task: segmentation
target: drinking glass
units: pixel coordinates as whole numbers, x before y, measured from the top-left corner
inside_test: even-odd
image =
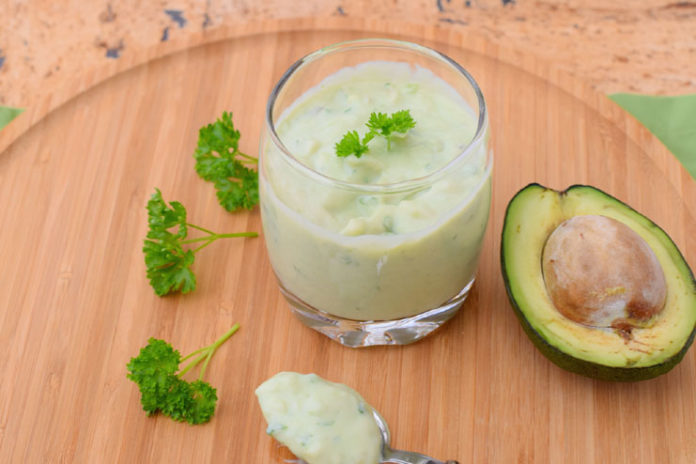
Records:
[[[490,209],[492,154],[489,148],[489,126],[484,98],[475,80],[464,68],[443,54],[418,44],[386,39],[364,39],[335,44],[316,51],[297,61],[282,76],[269,97],[260,148],[259,178],[261,211],[265,241],[271,264],[291,311],[306,325],[350,347],[411,343],[439,328],[458,311],[474,283],[478,260]],[[442,88],[470,112],[472,137],[453,154],[450,160],[430,173],[391,183],[355,182],[332,177],[307,164],[292,147],[306,146],[322,136],[311,128],[301,137],[290,140],[283,134],[283,125],[295,117],[293,112],[312,97],[328,78],[374,63],[414,73],[424,73],[442,81]],[[392,231],[390,216],[383,216],[379,231],[346,232],[350,225],[365,219],[345,217],[347,211],[374,210],[387,207],[398,216],[405,208],[416,219],[426,208],[429,219],[406,233]],[[455,136],[460,129],[455,127],[442,136]]]

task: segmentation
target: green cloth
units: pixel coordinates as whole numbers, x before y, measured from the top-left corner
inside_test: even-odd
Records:
[[[677,158],[685,167],[690,174],[696,179],[696,95],[672,96],[649,96],[619,93],[608,96],[637,119],[651,131]]]
[[[25,109],[0,106],[0,129],[1,129],[14,119],[17,116],[22,113]]]

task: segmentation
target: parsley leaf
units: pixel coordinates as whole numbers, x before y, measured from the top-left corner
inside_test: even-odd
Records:
[[[180,203],[173,200],[168,206],[158,188],[147,203],[149,229],[144,241],[143,250],[147,277],[156,294],[160,297],[172,292],[188,293],[196,288],[196,278],[191,268],[195,258],[195,253],[219,238],[242,237],[255,237],[259,235],[255,232],[218,234],[187,222],[186,208]],[[197,238],[187,239],[189,227],[203,232],[208,235]],[[184,245],[201,242],[203,243],[195,249],[184,249]]]
[[[377,133],[381,135],[389,135],[392,123],[391,119],[387,114],[378,112],[372,112],[368,121],[366,125],[371,131]]]
[[[404,134],[409,130],[415,127],[416,123],[410,114],[410,110],[401,110],[394,113],[390,116],[385,113],[376,112],[372,112],[366,125],[369,130],[365,135],[361,141],[357,131],[350,131],[345,134],[340,142],[336,143],[335,148],[337,156],[342,157],[353,155],[359,158],[369,150],[368,143],[376,136],[383,136],[387,141],[388,150],[391,149],[392,134],[397,133]]]
[[[190,268],[194,260],[194,253],[190,250],[185,251],[182,246],[182,241],[187,235],[186,210],[180,202],[171,202],[169,206],[164,201],[160,192],[157,188],[147,205],[149,230],[145,239],[143,249],[147,270],[146,274],[157,295],[161,296],[174,291],[179,291],[187,293],[195,288],[196,284],[195,276]],[[169,230],[175,228],[174,232]]]
[[[147,345],[141,349],[138,356],[131,359],[127,366],[128,372],[127,377],[138,385],[141,395],[141,403],[148,416],[159,411],[175,420],[196,424],[208,422],[213,415],[217,400],[216,389],[202,379],[208,364],[216,350],[239,329],[239,324],[235,324],[231,329],[211,345],[200,349],[183,358],[171,345],[163,340],[150,338]],[[192,382],[187,382],[180,377],[204,361],[198,379]],[[191,358],[195,359],[177,374],[180,363]]]
[[[216,122],[203,127],[199,131],[199,137],[197,147],[193,155],[196,161],[195,170],[206,181],[213,182],[217,191],[216,195],[220,204],[227,210],[231,212],[241,208],[251,209],[259,202],[258,191],[258,173],[248,166],[257,166],[258,159],[243,153],[239,150],[240,133],[234,127],[231,113],[223,112],[222,116]]]
[[[192,401],[189,410],[189,422],[196,424],[207,422],[214,412],[217,399],[216,389],[211,387],[208,383],[198,380],[190,384],[191,386],[191,395]]]
[[[177,421],[187,421],[190,414],[192,399],[191,387],[189,383],[174,375],[171,376],[172,384],[166,395],[162,397],[157,405],[159,410],[164,414]]]
[[[392,114],[390,123],[388,127],[389,128],[389,132],[383,135],[389,136],[393,132],[401,133],[405,134],[408,130],[414,128],[416,124],[410,114],[410,110],[401,110]]]
[[[344,157],[354,155],[359,158],[364,153],[368,151],[367,142],[363,143],[360,141],[360,137],[357,131],[348,131],[343,137],[341,141],[336,144],[336,154],[340,157]]]
[[[141,349],[138,357],[132,359],[128,366],[130,372],[128,377],[139,385],[141,392],[141,402],[144,410],[150,415],[157,410],[172,387],[176,378],[172,376],[177,372],[181,354],[164,341],[150,338],[147,346]]]

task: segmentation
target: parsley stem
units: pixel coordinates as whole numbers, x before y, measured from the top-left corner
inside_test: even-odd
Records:
[[[181,359],[181,363],[195,355],[199,355],[178,373],[178,377],[180,378],[189,371],[195,367],[204,359],[206,359],[201,369],[199,380],[202,380],[206,369],[209,362],[216,350],[226,341],[239,329],[240,326],[237,322],[233,327],[212,344],[206,347],[197,350],[193,352]]]
[[[204,351],[195,359],[192,361],[184,368],[179,372],[178,377],[180,378],[190,370],[199,364],[201,360],[207,356],[207,352]],[[207,347],[203,349],[206,350],[210,347]]]
[[[213,355],[215,350],[211,350],[208,354],[204,362],[199,375],[199,379],[197,380],[202,380],[205,372],[207,368],[209,362]]]
[[[215,241],[216,240],[212,239],[206,242],[193,250],[193,252],[194,254],[201,250]]]
[[[237,323],[233,325],[233,327],[224,334],[212,345],[210,346],[216,349],[226,341],[235,333],[239,330],[240,326],[239,323]]]
[[[237,152],[237,155],[241,157],[245,158],[251,161],[258,162],[258,158],[245,154],[241,152]]]
[[[210,346],[210,350],[206,359],[201,369],[199,380],[202,380],[204,374],[208,364],[213,355],[220,345],[222,345],[228,339],[239,329],[240,326],[237,322],[232,328],[217,340],[214,344]]]
[[[184,357],[179,361],[182,362],[183,362],[197,354],[207,349],[207,347],[203,347],[195,351]]]
[[[221,234],[217,234],[215,235],[215,239],[220,238],[225,238],[246,237],[258,237],[258,233],[253,231],[251,232],[229,233]]]
[[[180,242],[182,245],[185,244],[195,243],[205,241],[209,241],[211,242],[220,238],[250,237],[257,237],[259,233],[255,232],[243,232],[239,233],[232,233],[220,234],[212,233],[208,236],[184,240]]]
[[[187,226],[193,228],[207,233],[211,235],[215,235],[215,232],[209,230],[204,228],[190,223],[186,223]]]
[[[197,238],[184,240],[180,242],[182,245],[186,244],[195,243],[203,241],[208,241],[213,240],[210,235],[205,237],[199,237]]]
[[[205,241],[206,242],[193,250],[194,254],[204,248],[218,239],[223,238],[248,237],[257,237],[259,233],[255,232],[244,232],[240,233],[236,233],[218,234],[211,235],[207,237],[202,237],[195,239],[191,239],[184,241],[179,242],[183,244]]]

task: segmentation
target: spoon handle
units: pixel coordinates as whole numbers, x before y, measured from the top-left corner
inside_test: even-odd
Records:
[[[389,450],[389,452],[385,454],[381,463],[406,464],[458,464],[458,462],[454,460],[441,461],[418,453],[398,450]]]

